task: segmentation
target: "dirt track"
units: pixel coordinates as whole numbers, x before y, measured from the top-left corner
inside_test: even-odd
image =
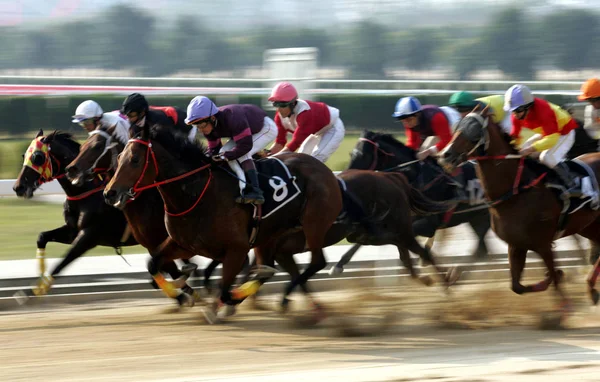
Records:
[[[565,380],[599,381],[600,371],[600,312],[591,311],[581,284],[571,286],[570,294],[574,299],[576,311],[566,323],[567,330],[538,330],[537,326],[543,311],[552,308],[551,292],[536,296],[515,296],[502,284],[477,290],[472,286],[457,287],[450,297],[440,293],[440,289],[409,286],[322,294],[320,299],[327,304],[331,317],[315,328],[299,327],[273,311],[260,311],[244,307],[226,324],[209,326],[204,323],[198,307],[178,313],[168,300],[127,301],[79,305],[38,305],[19,310],[0,312],[0,380],[5,381],[241,381],[407,381],[436,380],[440,381]],[[296,296],[295,311],[303,311],[302,297]],[[356,330],[369,332],[369,336],[348,337],[343,335],[358,334]],[[380,319],[384,316],[397,318],[393,323]]]

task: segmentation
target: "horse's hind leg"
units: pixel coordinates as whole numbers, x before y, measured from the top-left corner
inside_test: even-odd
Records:
[[[446,274],[442,279],[448,288],[458,280],[459,274],[455,267],[452,267],[446,271],[443,271],[437,264],[430,250],[421,246],[414,237],[411,236],[403,238],[402,245],[404,247],[410,251],[416,254],[421,258],[424,265],[431,264],[438,274]]]
[[[405,248],[397,244],[397,248],[399,252],[401,263],[406,267],[410,274],[413,279],[417,279],[427,286],[433,285],[433,280],[428,276],[419,276],[414,267],[412,260],[410,256],[410,252]]]
[[[344,266],[348,264],[359,249],[363,245],[359,244],[355,244],[345,253],[344,253],[340,260],[330,269],[329,274],[332,275],[338,275],[344,272]]]
[[[592,270],[587,278],[588,290],[593,303],[598,304],[600,297],[599,293],[596,288],[596,283],[598,278],[600,274],[600,256],[595,261]],[[595,222],[589,225],[578,234],[585,237],[590,240],[592,245],[591,252],[593,254],[595,249],[597,250],[600,246],[600,220],[596,220]]]
[[[488,250],[487,246],[485,242],[485,236],[491,227],[491,223],[490,218],[487,214],[480,214],[473,219],[469,220],[469,224],[472,228],[477,236],[478,240],[478,244],[477,248],[474,253],[474,257],[478,259],[482,259],[488,256]]]

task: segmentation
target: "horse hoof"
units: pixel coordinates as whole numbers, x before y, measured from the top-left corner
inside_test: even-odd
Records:
[[[432,286],[434,283],[434,281],[430,276],[426,275],[424,276],[420,276],[419,279],[425,286]]]
[[[289,308],[290,300],[287,298],[283,298],[280,305],[280,311],[282,314],[286,314],[289,310]]]
[[[207,323],[212,325],[215,324],[219,323],[219,318],[215,310],[212,306],[210,306],[203,309],[202,310],[203,315]]]
[[[597,305],[600,299],[600,294],[597,289],[592,289],[590,293],[591,293],[591,298],[594,305]]]
[[[218,311],[217,316],[218,319],[221,320],[228,317],[233,316],[236,312],[236,306],[234,305],[230,305],[226,304],[225,306]]]
[[[447,271],[446,276],[446,280],[448,288],[449,287],[455,284],[459,279],[461,275],[461,273],[458,268],[459,267],[452,267]]]
[[[30,297],[25,291],[21,290],[18,290],[13,296],[15,299],[18,305],[22,306],[26,304],[29,301]]]
[[[180,307],[193,307],[195,304],[195,300],[193,297],[186,293],[180,293],[176,298],[177,302]]]
[[[334,265],[330,270],[329,273],[330,276],[335,276],[343,273],[344,269],[343,266]]]
[[[181,268],[181,272],[185,277],[186,275],[186,279],[190,277],[198,268],[198,265],[194,263],[187,263]]]

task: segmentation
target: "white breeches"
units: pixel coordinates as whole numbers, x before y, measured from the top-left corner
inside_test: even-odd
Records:
[[[316,134],[312,134],[304,140],[298,151],[298,152],[310,155],[316,158],[322,162],[326,162],[329,158],[338,148],[343,140],[345,133],[345,128],[342,120],[338,118],[331,127],[323,129]]]
[[[253,145],[252,149],[246,154],[240,157],[236,160],[228,161],[229,166],[236,174],[240,180],[239,184],[240,190],[244,191],[246,184],[246,180],[244,172],[240,165],[243,162],[248,159],[251,159],[254,154],[264,149],[273,141],[274,141],[277,135],[277,126],[271,118],[265,116],[263,128],[257,133],[252,135]],[[220,150],[221,153],[233,149],[236,143],[232,138]]]
[[[539,155],[539,160],[547,166],[553,169],[559,162],[563,161],[569,151],[572,147],[575,140],[575,132],[571,131],[566,135],[561,135],[556,144],[552,148],[542,151]],[[523,144],[523,148],[529,147],[536,141],[542,138],[542,134],[536,134],[531,137]]]

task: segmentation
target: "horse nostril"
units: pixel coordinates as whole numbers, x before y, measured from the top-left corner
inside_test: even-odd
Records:
[[[78,171],[78,168],[74,165],[70,165],[66,168],[67,174],[71,175],[75,175]]]
[[[15,185],[14,187],[13,185],[13,190],[17,193],[23,192],[24,190],[24,186],[20,185]]]

